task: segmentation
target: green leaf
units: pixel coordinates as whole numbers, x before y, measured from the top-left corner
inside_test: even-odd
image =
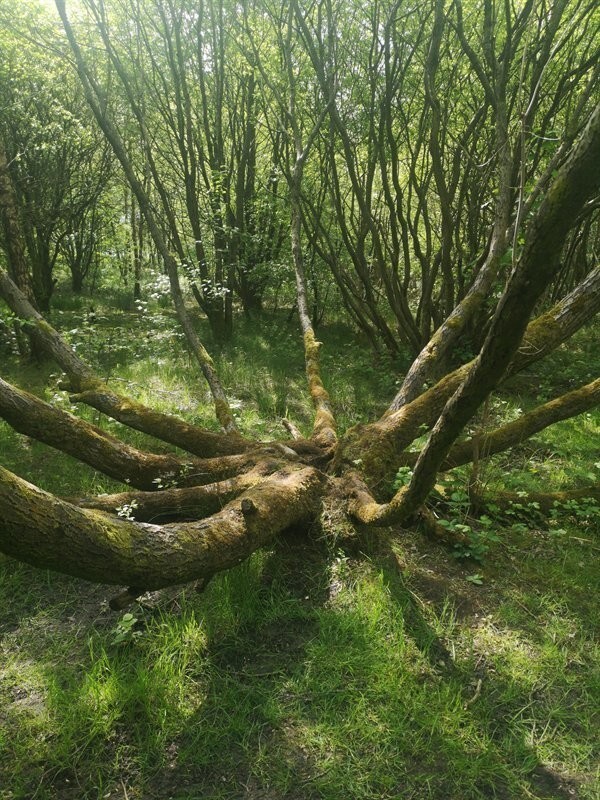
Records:
[[[480,573],[477,573],[466,576],[466,580],[471,583],[477,585],[482,585],[484,581],[483,577]]]

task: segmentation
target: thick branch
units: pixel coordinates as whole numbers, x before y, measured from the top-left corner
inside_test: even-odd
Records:
[[[573,417],[600,404],[600,378],[593,382],[563,395],[536,408],[513,421],[479,437],[477,442],[479,450],[479,457],[487,457],[506,450],[516,445],[542,430],[560,421]],[[473,460],[474,439],[470,439],[453,446],[441,469],[450,469]]]
[[[486,458],[506,450],[526,440],[535,434],[558,422],[578,415],[600,404],[600,378],[590,383],[537,407],[514,420],[491,431],[458,443],[453,446],[442,466],[442,470],[448,470],[473,461],[475,447],[479,458]],[[414,465],[418,457],[418,453],[406,453],[405,465]]]
[[[589,124],[567,162],[559,172],[527,231],[526,242],[522,256],[512,275],[500,301],[481,351],[463,384],[448,402],[418,460],[409,486],[396,499],[399,515],[410,514],[420,506],[433,486],[437,472],[450,448],[464,426],[503,377],[519,346],[536,303],[560,267],[560,253],[567,234],[584,204],[597,190],[600,183],[600,104],[591,115]]]
[[[202,457],[241,453],[251,448],[252,444],[237,435],[225,436],[198,428],[171,415],[155,411],[125,396],[117,394],[98,378],[92,370],[72,349],[59,334],[35,309],[6,273],[0,269],[0,296],[17,316],[28,323],[27,330],[42,350],[55,360],[67,375],[71,391],[75,392],[74,401],[85,403],[130,427],[148,434]]]
[[[211,459],[180,458],[174,455],[157,455],[144,452],[127,445],[93,425],[68,413],[53,407],[40,399],[0,379],[0,415],[16,430],[64,452],[117,480],[130,483],[134,487],[144,490],[156,489],[159,482],[171,482],[181,485],[197,485],[228,477],[257,462],[255,457],[243,454]]]
[[[587,127],[568,161],[559,172],[530,226],[524,251],[501,299],[482,349],[464,381],[446,405],[418,459],[409,485],[396,494],[390,503],[370,514],[378,524],[400,522],[414,514],[430,492],[438,470],[463,427],[502,378],[514,357],[527,327],[527,321],[537,301],[560,266],[559,255],[566,236],[581,208],[600,185],[600,104],[594,111]]]
[[[410,443],[434,424],[448,399],[465,378],[475,361],[471,361],[446,376],[412,402],[392,414],[387,413],[378,422],[357,428],[352,431],[340,452],[346,461],[354,462],[358,460],[362,462],[362,470],[370,485],[374,488],[394,474],[398,467],[406,463],[404,450]],[[505,375],[506,379],[546,356],[570,337],[600,310],[600,268],[596,268],[566,297],[528,325],[519,348]]]
[[[205,518],[221,510],[224,505],[283,466],[281,461],[269,459],[260,462],[255,468],[236,477],[202,486],[166,489],[159,491],[147,492],[133,491],[74,500],[64,499],[81,508],[93,509],[110,513],[118,512],[139,522],[152,522],[162,519],[183,519],[192,520]]]
[[[280,471],[229,504],[219,513],[201,522],[172,524],[161,526],[108,517],[100,512],[80,509],[47,493],[0,467],[0,551],[35,566],[52,569],[94,582],[130,586],[139,589],[153,589],[210,577],[241,562],[289,526],[312,518],[318,511],[324,476],[312,468]]]

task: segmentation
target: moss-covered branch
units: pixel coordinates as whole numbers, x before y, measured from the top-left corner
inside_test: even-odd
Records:
[[[378,524],[401,523],[415,515],[433,487],[436,476],[450,449],[467,423],[504,376],[515,356],[526,331],[529,318],[537,302],[560,266],[559,255],[567,233],[584,204],[600,185],[600,104],[592,113],[589,123],[566,163],[559,172],[528,229],[524,250],[499,303],[483,346],[464,380],[446,404],[417,460],[409,485],[397,492],[390,502],[382,505],[366,502],[355,511],[362,521]]]
[[[453,446],[442,466],[443,471],[468,463],[473,460],[475,449],[479,458],[486,458],[506,450],[526,440],[533,435],[558,422],[578,415],[600,404],[600,378],[586,385],[563,395],[533,409],[511,422],[477,436],[458,443]],[[418,458],[418,453],[406,453],[404,457],[404,465],[413,466]]]
[[[229,477],[256,464],[256,455],[244,454],[205,459],[185,458],[170,454],[153,454],[138,450],[111,436],[96,426],[52,406],[38,398],[0,379],[0,414],[16,431],[32,437],[65,453],[117,480],[128,483],[139,489],[150,490],[158,488],[158,484],[169,482],[180,485],[198,485]]]
[[[83,402],[128,426],[201,457],[211,457],[245,452],[254,445],[235,433],[226,436],[199,428],[171,415],[156,411],[110,389],[72,349],[61,336],[35,309],[4,270],[0,270],[0,296],[19,318],[27,322],[27,330],[39,349],[57,362],[68,378],[67,388],[72,392],[74,402]]]
[[[247,472],[235,477],[206,485],[181,488],[166,488],[159,491],[148,492],[132,491],[113,494],[106,494],[91,498],[65,499],[78,507],[97,510],[129,517],[141,522],[152,522],[163,520],[185,519],[189,520],[202,519],[219,511],[226,504],[246,490],[262,481],[266,476],[284,467],[280,461],[265,459]]]
[[[587,126],[565,165],[560,170],[527,230],[526,241],[520,260],[509,281],[496,310],[485,342],[465,380],[446,405],[416,463],[410,483],[392,501],[392,518],[401,520],[419,508],[433,487],[437,473],[447,454],[463,428],[504,376],[519,347],[534,307],[560,267],[560,253],[567,234],[585,203],[600,188],[600,103],[594,110]]]
[[[385,484],[400,466],[411,462],[405,451],[412,442],[434,425],[449,398],[465,378],[473,365],[474,360],[448,374],[409,404],[392,413],[387,413],[377,422],[357,427],[348,432],[338,451],[338,462],[362,463],[361,469],[373,489]],[[600,266],[590,272],[576,288],[546,312],[530,322],[526,329],[519,347],[504,376],[505,380],[553,351],[600,311]]]
[[[0,552],[39,567],[52,569],[94,582],[130,586],[139,589],[154,589],[209,577],[241,562],[279,533],[294,524],[304,522],[317,515],[324,477],[312,468],[281,470],[227,505],[218,513],[200,522],[174,523],[162,526],[111,517],[101,512],[78,508],[43,491],[0,467]]]
[[[500,510],[521,510],[526,514],[531,510],[547,514],[553,510],[574,503],[584,503],[589,500],[595,501],[600,511],[600,482],[584,488],[550,492],[540,492],[536,491],[520,492],[497,491],[484,494],[472,493],[471,502],[478,512],[487,511],[496,513]]]

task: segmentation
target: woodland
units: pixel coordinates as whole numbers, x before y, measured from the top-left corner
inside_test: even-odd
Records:
[[[1,798],[32,797],[374,797],[596,797],[599,766],[585,733],[600,722],[594,588],[600,529],[600,387],[597,313],[600,309],[600,11],[595,1],[379,0],[57,0],[45,3],[0,1],[0,559],[0,596],[9,607],[0,647],[9,661],[0,674],[0,740]],[[56,638],[88,672],[76,692],[48,642],[25,657],[26,628],[55,613]],[[537,668],[555,670],[520,692],[508,690],[536,673],[533,643],[510,679],[493,660],[506,650],[515,663],[517,620],[548,647]],[[252,691],[243,665],[260,651],[255,679],[277,692],[240,713]],[[355,710],[360,697],[366,706],[345,733],[340,708],[326,726],[320,695]],[[40,697],[24,717],[14,697],[24,674]],[[422,705],[403,715],[393,685],[398,675]],[[217,656],[225,632],[235,656],[228,684]],[[493,620],[499,638],[481,643],[483,621],[509,606],[513,617]],[[101,675],[121,676],[120,702],[100,691]],[[306,730],[284,704],[308,695]],[[217,715],[220,701],[236,725],[208,725],[209,698]],[[419,559],[433,559],[427,582],[411,584]],[[559,685],[561,716],[554,726],[547,702]],[[469,648],[454,616],[458,607],[469,618]],[[455,751],[469,725],[483,726],[481,735]],[[430,701],[437,708],[429,735],[420,719]],[[150,661],[169,663],[149,689]],[[205,686],[211,641],[216,653],[209,691]],[[72,637],[89,628],[85,658]],[[327,653],[341,640],[346,646],[327,670]],[[347,688],[329,686],[327,675],[339,672]],[[487,721],[466,718],[487,702]],[[457,725],[435,745],[445,718]],[[83,701],[84,685],[97,691],[90,708]],[[200,746],[190,719],[213,743]],[[51,755],[43,731],[62,745]],[[533,595],[513,593],[525,578]],[[214,764],[221,741],[224,777]],[[388,703],[405,726],[384,716]],[[164,721],[152,716],[153,692]],[[319,641],[322,655],[305,655]]]

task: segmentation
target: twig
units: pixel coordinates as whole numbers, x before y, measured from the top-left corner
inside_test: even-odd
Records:
[[[464,707],[465,709],[476,701],[480,695],[482,686],[482,680],[483,679],[479,678],[476,685],[475,691],[473,695],[470,699],[465,702]]]

